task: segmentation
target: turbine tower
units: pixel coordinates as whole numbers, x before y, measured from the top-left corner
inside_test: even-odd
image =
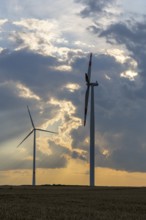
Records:
[[[28,106],[27,105],[28,112],[32,126],[32,130],[31,131],[20,143],[17,147],[19,147],[33,132],[34,137],[33,138],[33,165],[32,180],[32,185],[35,186],[36,184],[36,131],[39,131],[53,133],[57,133],[55,132],[50,131],[46,130],[45,130],[38,128],[37,129],[34,125],[34,122],[33,122],[31,114]]]
[[[92,57],[92,53],[90,53],[90,56],[88,68],[88,72],[86,74],[85,72],[85,77],[87,88],[85,96],[85,102],[84,119],[84,127],[86,124],[86,120],[88,108],[88,102],[89,98],[90,88],[91,86],[91,99],[90,116],[90,186],[94,186],[95,184],[95,150],[95,124],[94,107],[94,87],[99,85],[97,81],[93,83],[93,82],[90,81],[91,75]]]

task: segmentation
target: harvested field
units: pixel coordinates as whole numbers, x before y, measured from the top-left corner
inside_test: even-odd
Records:
[[[12,220],[47,220],[45,219],[54,220],[85,220],[89,219],[96,220],[137,220],[146,219],[146,188],[116,187],[96,187],[92,188],[85,186],[38,186],[34,187],[30,186],[0,186],[0,219],[5,220],[11,219]]]

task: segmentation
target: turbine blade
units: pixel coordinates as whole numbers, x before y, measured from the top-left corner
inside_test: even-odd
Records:
[[[51,133],[58,134],[57,132],[49,131],[50,130],[45,130],[37,128],[34,130],[38,130],[39,131]]]
[[[88,110],[88,106],[89,92],[90,86],[87,86],[87,88],[85,96],[85,104],[84,117],[84,127],[86,123],[87,112]]]
[[[88,75],[89,74],[85,73],[85,80],[87,84],[91,83],[89,81]]]
[[[28,105],[27,107],[28,111],[31,122],[33,128],[35,128],[32,118]]]
[[[91,73],[92,59],[92,53],[90,53],[89,63],[88,68],[88,74],[87,72],[88,79],[88,83],[90,83]]]
[[[17,147],[18,147],[31,135],[34,130],[34,129],[23,139]]]

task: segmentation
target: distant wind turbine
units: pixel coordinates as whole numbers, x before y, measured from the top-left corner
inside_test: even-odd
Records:
[[[98,82],[93,83],[90,81],[91,75],[92,57],[92,53],[90,53],[90,56],[88,68],[88,72],[86,74],[85,72],[85,77],[87,88],[85,96],[85,102],[84,119],[84,127],[86,124],[86,120],[88,108],[88,104],[90,88],[91,86],[91,100],[90,117],[90,186],[94,186],[95,182],[95,163],[95,124],[94,107],[94,87],[97,86],[98,86]]]
[[[31,114],[28,106],[27,105],[28,112],[32,126],[33,129],[31,131],[20,143],[17,147],[19,147],[33,132],[34,136],[33,144],[34,142],[33,147],[33,166],[32,181],[32,185],[35,186],[36,184],[36,131],[39,131],[53,133],[57,133],[55,132],[50,131],[37,128],[34,126],[34,122],[33,122]]]

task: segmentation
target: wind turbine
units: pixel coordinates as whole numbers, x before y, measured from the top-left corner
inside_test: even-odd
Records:
[[[94,83],[90,81],[91,75],[92,57],[92,53],[90,53],[90,56],[88,68],[88,72],[86,74],[85,72],[85,77],[87,88],[85,96],[85,102],[84,119],[84,127],[86,124],[86,120],[88,108],[88,102],[89,98],[90,88],[91,86],[91,99],[90,116],[90,186],[94,186],[95,178],[94,179],[95,175],[95,124],[94,107],[94,87],[99,85],[97,81]]]
[[[55,132],[50,131],[46,130],[45,130],[38,128],[37,129],[34,125],[34,122],[33,122],[31,114],[28,106],[27,105],[28,112],[32,126],[32,130],[31,131],[20,143],[17,147],[19,147],[33,132],[34,137],[33,138],[33,166],[32,181],[32,185],[35,186],[36,184],[36,131],[39,131],[53,133],[57,133]]]

